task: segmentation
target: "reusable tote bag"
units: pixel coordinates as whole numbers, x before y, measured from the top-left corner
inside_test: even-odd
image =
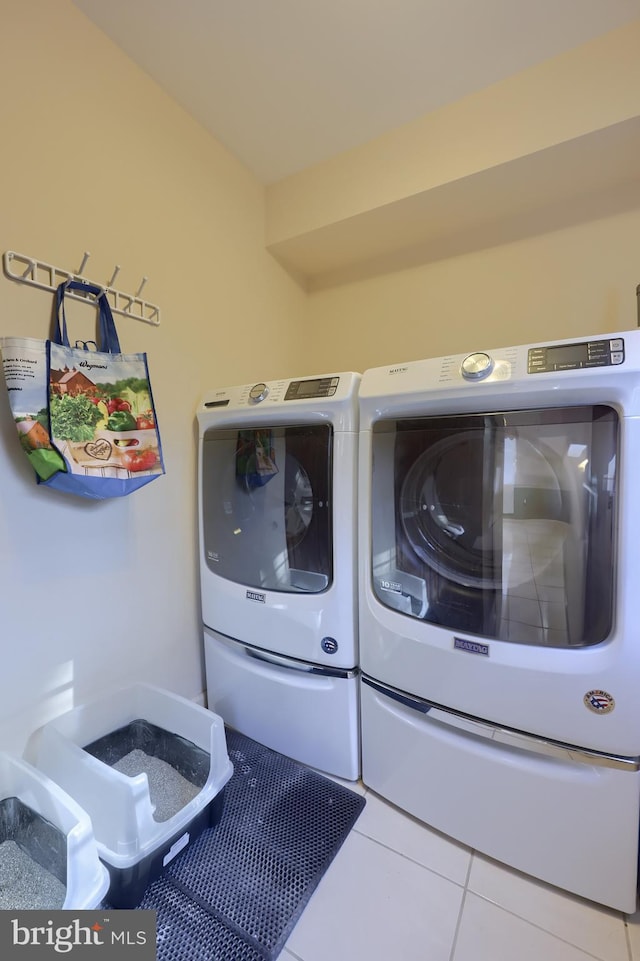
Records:
[[[128,494],[163,474],[164,467],[149,378],[146,353],[122,355],[110,307],[105,293],[98,287],[75,281],[67,281],[57,289],[55,314],[51,340],[41,341],[30,338],[5,338],[1,340],[4,372],[12,410],[22,445],[34,469],[38,482],[58,490],[94,499],[104,499]],[[65,292],[76,289],[96,295],[98,310],[98,341],[76,342],[75,348],[70,346],[64,307]]]

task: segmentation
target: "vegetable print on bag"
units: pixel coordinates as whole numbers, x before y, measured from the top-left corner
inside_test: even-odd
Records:
[[[77,361],[79,350],[52,343],[50,347],[49,367],[51,434],[53,442],[65,457],[72,472],[103,471],[107,468],[137,473],[144,471],[162,473],[159,445],[148,378],[140,377],[140,360],[138,356],[90,354],[89,358]]]
[[[82,282],[68,281],[57,289],[52,338],[46,342],[30,338],[1,338],[3,366],[10,404],[22,446],[34,470],[38,483],[61,491],[95,499],[102,499],[126,495],[164,474],[164,465],[145,353],[122,354],[111,311],[104,290]],[[98,309],[96,341],[69,343],[64,306],[65,291],[75,289],[94,295]]]

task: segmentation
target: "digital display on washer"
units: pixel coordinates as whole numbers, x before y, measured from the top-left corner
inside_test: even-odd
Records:
[[[604,340],[581,342],[554,346],[530,348],[528,352],[528,373],[550,372],[616,365],[624,363],[624,338],[613,338]]]
[[[589,359],[588,344],[574,344],[576,345],[562,346],[547,349],[547,357],[550,357],[555,365],[562,364],[571,364],[584,363]]]
[[[319,378],[306,380],[292,381],[289,385],[285,395],[284,400],[307,399],[334,396],[339,382],[339,377],[331,377],[329,378]]]

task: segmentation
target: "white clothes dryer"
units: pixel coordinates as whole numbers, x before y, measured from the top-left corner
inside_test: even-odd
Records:
[[[340,373],[208,391],[199,407],[199,510],[201,590],[208,706],[234,728],[273,749],[310,766],[347,779],[357,779],[360,772],[356,546],[357,536],[356,492],[359,373]]]
[[[365,371],[360,388],[360,610],[363,779],[368,786],[439,830],[488,855],[581,896],[630,912],[635,911],[640,807],[640,595],[637,578],[640,531],[640,330],[446,357]]]

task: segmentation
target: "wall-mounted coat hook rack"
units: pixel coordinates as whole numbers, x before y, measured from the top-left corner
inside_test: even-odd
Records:
[[[89,252],[85,251],[78,273],[66,270],[14,251],[6,251],[3,258],[5,275],[11,279],[53,292],[64,281],[72,279],[104,290],[114,313],[156,326],[160,325],[160,308],[140,298],[140,294],[148,278],[144,277],[136,294],[132,295],[113,289],[112,285],[120,270],[120,265],[116,265],[110,281],[105,285],[82,276],[83,271],[90,256]],[[69,298],[86,302],[87,298],[81,291],[67,294]]]
[[[79,268],[77,276],[81,276],[83,272],[90,255],[89,251],[85,251],[83,257],[81,264]]]

